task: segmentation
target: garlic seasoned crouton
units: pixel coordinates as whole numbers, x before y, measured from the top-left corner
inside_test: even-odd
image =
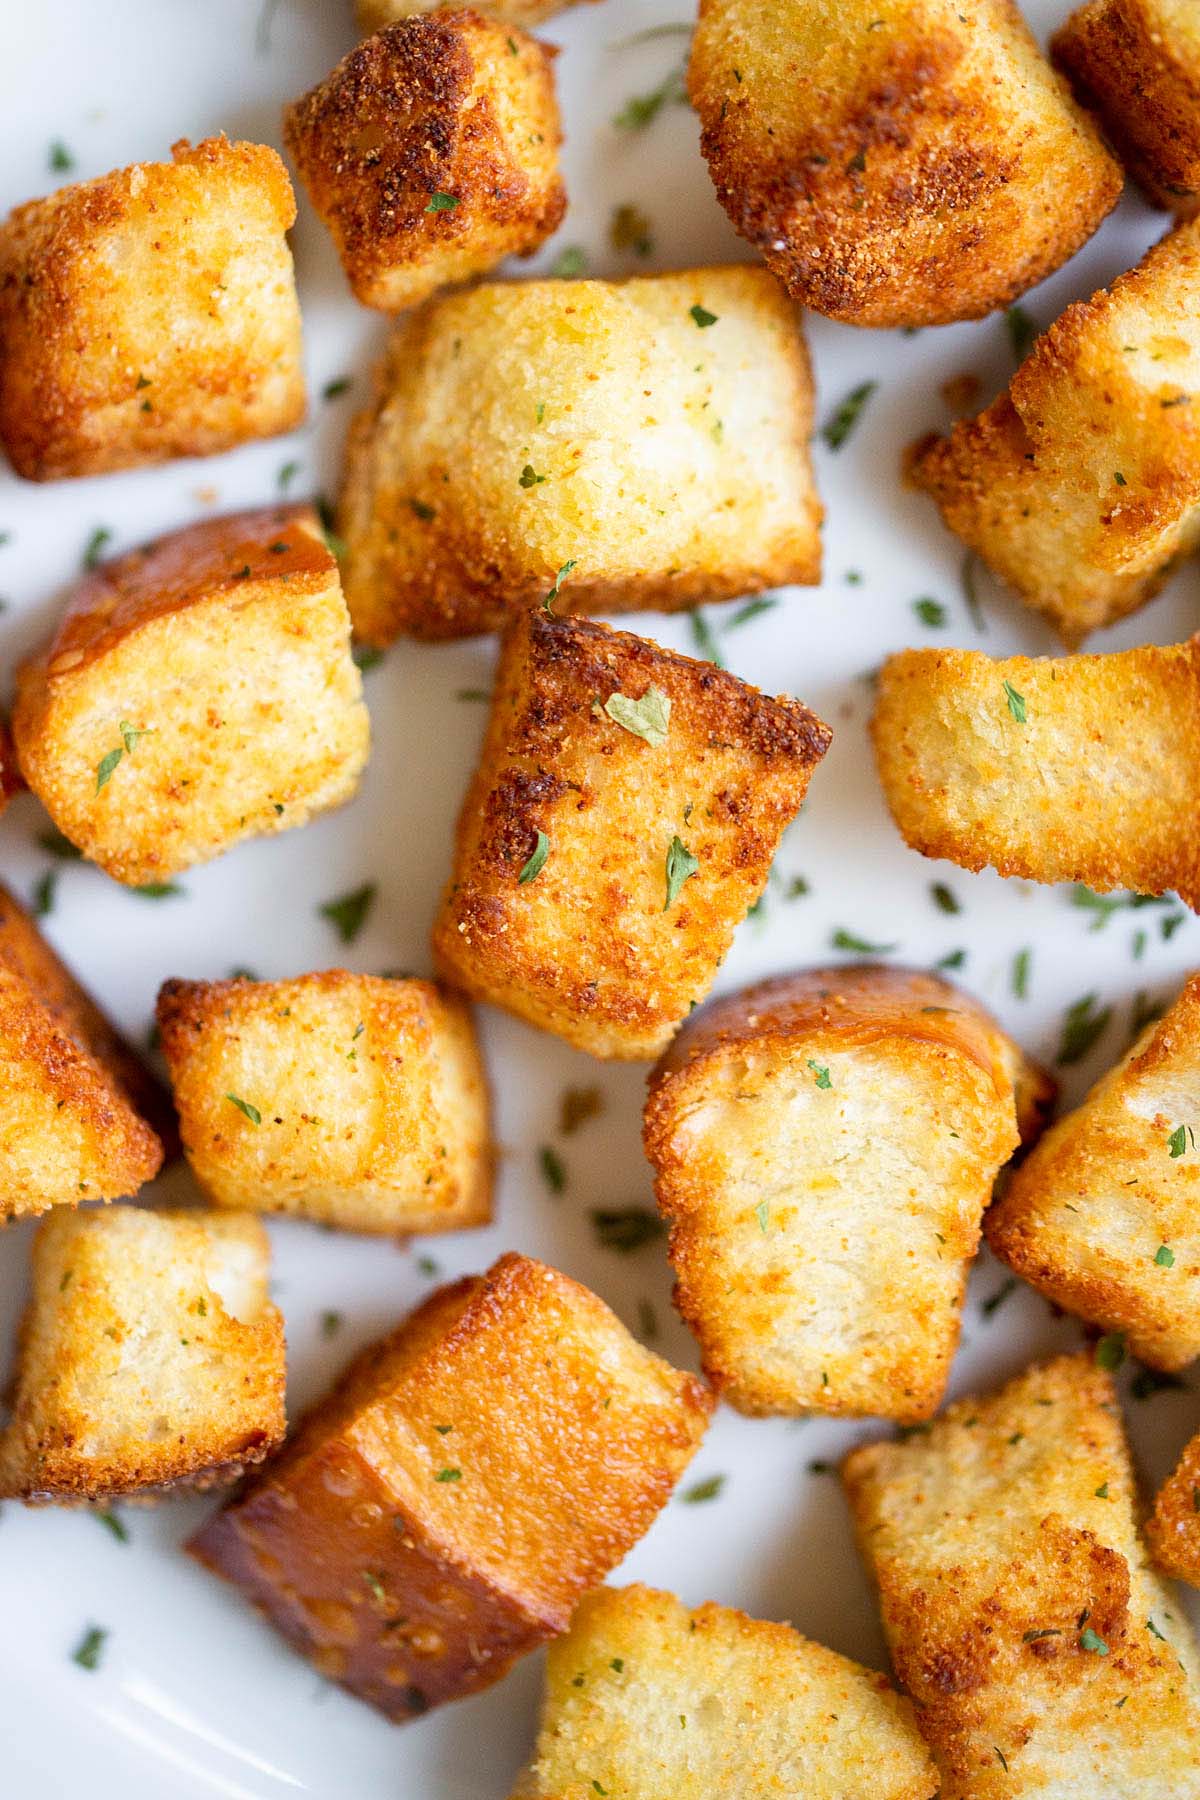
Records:
[[[285,1431],[283,1318],[267,1296],[269,1244],[261,1223],[246,1214],[116,1208],[53,1212],[38,1229],[33,1252],[33,1295],[23,1324],[11,1420],[0,1438],[0,1496],[36,1502],[94,1500],[174,1485],[208,1486],[232,1480],[281,1441]]]
[[[492,1002],[600,1057],[638,1060],[662,1051],[679,1021],[709,989],[738,924],[762,891],[782,832],[801,806],[812,771],[830,742],[829,730],[797,700],[768,698],[723,670],[593,622],[563,620],[538,611],[519,618],[505,638],[481,761],[460,814],[455,864],[434,931],[434,958],[447,979],[475,998]]]
[[[511,254],[530,254],[556,229],[566,209],[566,193],[557,171],[560,130],[552,70],[555,51],[515,28],[488,20],[475,11],[455,11],[403,19],[353,49],[328,77],[285,112],[285,139],[315,208],[332,233],[351,287],[362,303],[390,312],[417,304],[442,286],[480,274]]]
[[[1002,874],[1045,882],[1077,881],[1103,892],[1120,887],[1157,895],[1175,889],[1188,906],[1200,908],[1200,848],[1190,824],[1200,798],[1200,638],[1187,643],[1057,659],[1017,657],[995,660],[975,651],[908,650],[889,658],[881,670],[872,729],[880,777],[893,818],[910,847],[975,871],[990,864]]]
[[[213,454],[254,438],[273,436],[297,426],[305,410],[299,310],[286,231],[295,221],[295,201],[284,165],[271,148],[216,137],[193,147],[184,140],[174,146],[171,163],[140,163],[18,207],[0,227],[0,440],[17,474],[33,480],[89,475],[185,456]]]
[[[780,584],[819,581],[821,513],[808,458],[813,390],[798,315],[763,270],[718,267],[614,282],[576,280],[489,284],[438,299],[397,325],[376,382],[376,400],[352,427],[340,512],[346,593],[357,635],[380,646],[402,633],[437,640],[492,630],[554,593],[560,611],[672,610]]]
[[[579,1595],[599,1582],[648,1528],[698,1445],[712,1401],[704,1386],[641,1348],[590,1291],[540,1263],[510,1253],[488,1273],[440,1289],[389,1337],[360,1356],[277,1459],[191,1541],[193,1554],[237,1585],[320,1671],[399,1722],[490,1685],[519,1657],[566,1629]]]
[[[631,1800],[677,1800],[693,1795],[710,1800],[780,1800],[783,1795],[815,1800],[929,1800],[938,1786],[935,1767],[914,1725],[910,1703],[895,1693],[885,1678],[789,1629],[710,1602],[690,1611],[671,1594],[637,1585],[600,1589],[581,1600],[568,1634],[549,1647],[542,1726],[531,1767],[516,1789],[513,1800],[592,1800],[600,1792]]]
[[[38,1214],[54,1206],[132,1195],[159,1172],[165,1151],[160,1134],[172,1135],[171,1108],[154,1077],[145,1069],[50,948],[13,896],[0,886],[0,1058],[5,1072],[0,1087],[0,1221]]]
[[[529,27],[580,1],[576,0],[475,0],[474,10],[484,16],[524,27]],[[357,0],[356,10],[359,23],[365,31],[375,31],[393,21],[421,15],[440,9],[445,0]]]
[[[352,795],[367,756],[369,727],[336,566],[311,507],[269,509],[200,522],[87,574],[48,646],[20,668],[13,726],[23,776],[67,838],[116,879],[134,885],[156,881],[213,857],[247,837],[286,830]]]
[[[1156,1563],[1170,1575],[1185,1580],[1194,1586],[1200,1585],[1200,1439],[1199,1433],[1187,1445],[1176,1468],[1156,1495],[1152,1514],[1147,1522],[1146,1531]]]
[[[820,313],[862,326],[924,326],[977,317],[1004,305],[1061,265],[1090,237],[1119,196],[1123,176],[1091,123],[1045,60],[1011,0],[980,0],[968,9],[958,0],[787,0],[765,7],[756,0],[702,0],[688,74],[689,93],[702,125],[701,146],[721,202],[739,234],[753,244],[793,296]]]
[[[171,1072],[186,1153],[200,1185],[217,1205],[291,1213],[350,1230],[393,1234],[454,1229],[486,1223],[490,1216],[491,1163],[487,1089],[469,1011],[456,997],[423,980],[383,979],[333,970],[281,981],[166,982],[160,993],[157,1013],[163,1050]]]
[[[993,1396],[957,1402],[924,1435],[862,1447],[848,1457],[842,1469],[862,1554],[878,1584],[885,1630],[898,1676],[916,1703],[917,1720],[940,1765],[943,1800],[1015,1800],[1019,1797],[1137,1796],[1137,1800],[1193,1800],[1200,1792],[1200,1713],[1196,1648],[1176,1598],[1150,1573],[1135,1524],[1134,1482],[1112,1381],[1085,1356],[1069,1356],[1029,1369]]]
[[[929,1417],[941,1399],[958,1335],[966,1279],[995,1177],[1020,1142],[1016,1081],[1022,1054],[974,999],[933,975],[873,965],[802,971],[721,998],[686,1022],[651,1076],[644,1137],[661,1208],[669,1223],[677,1305],[701,1343],[705,1371],[723,1397],[745,1413],[869,1413],[909,1422]]]
[[[1097,111],[1126,166],[1150,198],[1169,210],[1188,215],[1200,208],[1200,15],[1193,0],[1089,0],[1070,15],[1051,42],[1052,55],[1075,86],[1082,101]]]
[[[1163,1019],[1148,1026],[1118,1065],[1098,1082],[1079,1107],[1054,1125],[1015,1174],[1005,1194],[988,1213],[984,1230],[994,1253],[1058,1305],[1110,1330],[1124,1333],[1137,1357],[1163,1370],[1179,1370],[1200,1355],[1200,1156],[1194,1135],[1200,1124],[1200,975],[1192,975]]]
[[[1037,342],[1004,394],[974,420],[958,423],[948,438],[933,438],[918,447],[909,466],[910,479],[935,500],[947,525],[1035,610],[1047,615],[1068,646],[1141,606],[1155,595],[1178,558],[1200,545],[1200,221],[1178,226],[1127,273],[1086,302],[1071,306]]]

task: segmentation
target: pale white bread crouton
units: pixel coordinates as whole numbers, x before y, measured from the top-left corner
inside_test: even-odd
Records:
[[[377,376],[373,402],[351,427],[339,520],[347,598],[358,637],[381,646],[401,632],[435,640],[493,630],[556,590],[558,611],[673,610],[777,585],[819,581],[821,512],[809,460],[813,388],[798,314],[764,270],[738,267],[699,269],[616,282],[575,280],[485,284],[435,300],[397,324]]]
[[[1011,0],[854,0],[702,0],[688,74],[689,93],[702,125],[701,146],[721,202],[734,225],[795,297],[819,312],[862,326],[924,326],[980,316],[1006,304],[1065,262],[1094,231],[1120,195],[1123,175],[1089,119],[1045,60]]]
[[[1194,1133],[1200,1125],[1200,975],[1192,975],[1163,1018],[1147,1027],[1119,1063],[1096,1084],[1078,1108],[1057,1122],[1030,1154],[985,1220],[986,1237],[994,1253],[1062,1308],[1126,1337],[1135,1355],[1158,1368],[1178,1371],[1200,1355],[1200,1154]]]
[[[1030,1368],[993,1396],[959,1401],[919,1436],[862,1447],[845,1459],[843,1473],[860,1547],[879,1588],[883,1622],[898,1677],[914,1698],[918,1722],[940,1765],[942,1800],[1093,1800],[1193,1800],[1200,1791],[1200,1714],[1196,1649],[1177,1597],[1152,1574],[1136,1527],[1133,1477],[1112,1380],[1082,1354]]]
[[[62,833],[117,880],[134,885],[156,882],[221,853],[247,837],[290,829],[353,795],[368,753],[369,725],[334,558],[310,506],[266,509],[199,522],[86,574],[48,645],[19,668],[13,728],[22,773]]]
[[[1188,216],[1200,206],[1200,11],[1193,0],[1089,0],[1069,16],[1052,40],[1052,56],[1074,84],[1082,102],[1097,112],[1127,168],[1154,202]]]
[[[936,1770],[913,1722],[910,1704],[881,1676],[789,1629],[710,1602],[690,1611],[671,1594],[637,1585],[600,1589],[581,1600],[568,1634],[549,1647],[542,1723],[534,1758],[512,1800],[593,1800],[598,1793],[629,1800],[809,1800],[929,1800],[937,1788]]]
[[[1200,1434],[1196,1434],[1186,1446],[1175,1469],[1156,1495],[1153,1511],[1147,1523],[1146,1532],[1156,1561],[1168,1574],[1185,1580],[1194,1586],[1200,1586]]]
[[[294,428],[305,413],[299,308],[286,232],[295,221],[295,200],[284,165],[272,148],[217,136],[192,147],[185,139],[173,146],[171,163],[139,163],[19,206],[0,227],[0,440],[17,474],[36,480],[94,474],[184,456],[206,455]]]
[[[474,10],[484,16],[524,27],[529,27],[574,4],[580,0],[475,0]],[[440,10],[443,0],[356,0],[356,11],[359,23],[364,30],[375,31],[393,21]]]
[[[661,1209],[669,1223],[677,1305],[699,1340],[706,1373],[726,1400],[745,1413],[869,1413],[910,1422],[929,1417],[941,1399],[958,1335],[966,1279],[995,1177],[1020,1142],[1019,1111],[1031,1135],[1054,1089],[972,997],[933,975],[873,965],[805,970],[721,998],[686,1022],[652,1074],[643,1135]]]
[[[187,1157],[205,1193],[218,1205],[287,1212],[344,1229],[389,1234],[447,1230],[486,1223],[490,1217],[492,1158],[486,1081],[469,1011],[461,1001],[426,980],[386,979],[333,970],[280,981],[167,982],[160,991],[157,1012],[162,1047],[171,1074]]]
[[[285,142],[316,210],[333,237],[352,289],[362,303],[390,312],[415,305],[443,286],[483,273],[510,254],[530,254],[556,229],[566,209],[566,192],[557,170],[561,133],[553,79],[554,50],[516,28],[463,9],[405,18],[361,43],[316,87],[284,111]]]
[[[260,1222],[246,1214],[116,1208],[54,1211],[39,1227],[33,1250],[33,1295],[22,1326],[11,1418],[0,1439],[0,1495],[34,1502],[96,1500],[176,1485],[207,1486],[231,1480],[281,1442],[284,1434],[285,1347],[282,1316],[268,1298],[269,1243]]]
[[[976,418],[958,423],[948,438],[932,438],[917,446],[909,464],[909,478],[935,500],[947,525],[1035,610],[1045,613],[1069,646],[1151,600],[1180,558],[1200,544],[1200,221],[1179,225],[1108,289],[1068,308],[1036,343],[1004,394]]]
[[[0,1222],[41,1213],[52,1207],[131,1195],[158,1173],[164,1158],[164,1137],[173,1149],[173,1112],[159,1083],[107,1021],[40,934],[34,922],[7,890],[0,886],[0,1059],[4,1072],[0,1087]]]
[[[738,924],[762,891],[782,832],[801,806],[812,771],[829,744],[830,732],[799,700],[768,698],[723,670],[594,622],[560,619],[539,611],[521,616],[505,637],[480,764],[460,812],[455,863],[434,930],[434,958],[446,978],[476,999],[490,1001],[598,1056],[634,1060],[658,1055],[689,1008],[707,993]]]
[[[705,1386],[638,1346],[596,1295],[541,1263],[510,1253],[486,1274],[439,1289],[388,1338],[360,1355],[328,1397],[306,1417],[284,1452],[188,1545],[201,1561],[235,1583],[318,1669],[398,1722],[492,1684],[520,1656],[567,1628],[580,1595],[598,1584],[649,1527],[699,1443],[713,1402]]]
[[[888,658],[880,672],[872,730],[878,769],[891,815],[910,847],[974,871],[990,864],[1002,874],[1051,883],[1074,880],[1101,892],[1121,887],[1155,895],[1175,890],[1188,906],[1200,907],[1200,846],[1191,824],[1200,798],[1200,638],[1182,644],[1062,658],[991,658],[977,651],[910,649]]]

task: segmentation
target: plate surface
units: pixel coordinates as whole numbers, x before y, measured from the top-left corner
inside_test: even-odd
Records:
[[[1162,1000],[1200,955],[1200,925],[1176,906],[1115,913],[1100,931],[1064,890],[1042,889],[927,862],[905,849],[884,812],[866,737],[871,672],[891,649],[918,642],[1045,654],[1055,648],[1046,629],[980,575],[984,631],[973,624],[960,580],[961,552],[924,499],[901,490],[898,456],[909,439],[949,421],[940,385],[971,372],[990,396],[1013,368],[1002,318],[911,336],[809,324],[823,415],[859,382],[879,382],[842,451],[815,450],[826,507],[825,582],[735,628],[736,605],[707,610],[729,666],[758,685],[799,695],[835,727],[835,743],[781,852],[765,907],[742,927],[717,988],[831,958],[830,932],[842,926],[921,966],[963,947],[963,980],[1033,1052],[1052,1061],[1065,1007],[1093,991],[1113,1017],[1088,1063],[1067,1073],[1070,1099],[1121,1052],[1141,993]],[[425,1800],[503,1800],[532,1738],[541,1672],[534,1657],[488,1694],[398,1731],[320,1680],[224,1588],[176,1550],[206,1504],[183,1501],[124,1512],[130,1542],[118,1543],[93,1517],[4,1506],[0,1538],[0,1712],[7,1800],[86,1790],[93,1800],[202,1795]],[[149,903],[79,863],[60,865],[47,933],[134,1037],[145,1037],[157,986],[168,975],[217,978],[242,965],[270,978],[326,966],[428,968],[428,934],[460,798],[476,755],[485,710],[454,696],[489,683],[493,646],[485,640],[440,648],[399,644],[367,678],[375,750],[360,796],[342,813],[184,876],[182,896]],[[602,1066],[495,1013],[482,1019],[504,1153],[496,1225],[482,1232],[402,1246],[274,1225],[276,1292],[288,1318],[290,1411],[317,1393],[351,1352],[392,1324],[436,1279],[482,1268],[509,1246],[541,1256],[589,1284],[672,1360],[694,1366],[693,1344],[674,1316],[662,1244],[622,1257],[595,1242],[589,1209],[651,1201],[639,1136],[644,1069]],[[319,79],[355,39],[346,0],[113,0],[32,6],[6,0],[0,82],[0,206],[53,189],[51,146],[61,141],[82,176],[165,154],[174,139],[218,131],[278,145],[280,105]],[[119,550],[212,511],[270,502],[284,463],[300,462],[293,493],[334,490],[343,433],[384,327],[350,299],[327,237],[302,200],[295,242],[313,413],[303,432],[208,461],[39,488],[0,476],[0,653],[4,671],[47,630],[98,526]],[[720,1412],[691,1475],[727,1477],[717,1500],[671,1504],[620,1573],[794,1623],[835,1648],[882,1667],[883,1645],[836,1481],[809,1467],[878,1432],[871,1424],[757,1422]],[[613,115],[669,77],[684,53],[684,34],[637,35],[687,17],[671,0],[605,0],[551,20],[566,127],[570,216],[537,268],[575,244],[604,275],[746,257],[716,206],[688,110],[671,103],[640,133],[614,129]],[[973,1277],[953,1391],[1006,1376],[1036,1354],[1080,1344],[1082,1331],[1025,1288],[1012,1292],[985,1254]],[[1023,303],[1040,325],[1134,261],[1165,223],[1132,196],[1076,259]],[[1160,1478],[1200,1420],[1200,1397],[1183,1390],[1128,1406],[1135,1446],[1150,1476]],[[1091,643],[1094,650],[1177,640],[1197,626],[1200,571],[1189,565],[1154,605]],[[26,797],[0,823],[0,871],[26,897],[51,865],[35,841],[45,819]],[[26,1283],[30,1229],[15,1227],[0,1242],[0,1354],[6,1362]],[[363,935],[345,952],[317,906],[369,879],[379,891]],[[633,202],[651,220],[655,254],[645,262],[609,247],[611,210]],[[604,1112],[567,1141],[557,1135],[560,1092],[569,1084],[599,1086]],[[76,1668],[70,1654],[89,1623],[110,1632],[97,1672]],[[641,615],[625,625],[687,650],[689,622]],[[558,1148],[568,1175],[561,1197],[548,1192],[538,1162],[542,1144]],[[1035,28],[1047,32],[1066,12],[1065,0],[1029,0]],[[946,627],[930,632],[912,610],[921,595],[945,602]],[[1013,957],[1033,948],[1028,997],[1013,996]],[[962,910],[948,915],[930,893],[943,880]],[[183,1198],[190,1179],[177,1169],[160,1189]],[[332,1341],[319,1330],[324,1310],[345,1316]],[[350,394],[323,401],[322,389],[347,375]],[[806,898],[784,897],[794,875],[810,883]]]

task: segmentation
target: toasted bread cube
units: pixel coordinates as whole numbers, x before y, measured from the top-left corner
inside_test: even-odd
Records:
[[[574,4],[580,0],[476,0],[473,9],[484,17],[493,18],[521,27],[529,27]],[[442,8],[445,0],[357,0],[356,10],[359,23],[365,31],[374,31],[396,20],[422,15]]]
[[[134,886],[162,879],[220,854],[245,838],[289,829],[353,795],[368,753],[369,726],[336,564],[310,506],[266,509],[197,523],[87,574],[47,647],[20,667],[13,728],[23,775],[64,835],[116,879]]]
[[[0,1085],[0,1223],[89,1199],[111,1199],[134,1194],[158,1173],[165,1155],[161,1134],[171,1136],[171,1108],[154,1077],[145,1069],[50,948],[13,896],[0,886],[0,1059],[5,1073]]]
[[[1122,172],[1060,76],[1045,62],[1012,0],[885,0],[838,0],[838,5],[801,0],[702,0],[688,74],[689,93],[702,125],[701,146],[721,202],[739,234],[753,244],[793,296],[820,313],[863,326],[932,325],[981,316],[1009,302],[1060,266],[1090,237],[1121,194]]]
[[[872,729],[879,772],[892,817],[910,847],[975,871],[990,864],[1002,874],[1045,882],[1077,881],[1102,892],[1121,887],[1155,895],[1176,890],[1187,905],[1200,908],[1200,848],[1190,824],[1200,798],[1200,638],[1186,643],[1056,659],[1017,657],[995,660],[975,651],[908,650],[888,658],[881,672]]]
[[[0,227],[0,440],[17,474],[34,481],[88,475],[224,450],[248,440],[287,432],[302,420],[305,408],[299,307],[285,232],[295,221],[295,200],[284,165],[272,148],[216,137],[192,147],[185,139],[172,148],[172,162],[137,164],[18,207]]]
[[[491,1215],[491,1163],[488,1092],[469,1011],[458,998],[423,980],[377,978],[333,970],[282,981],[167,982],[160,991],[157,1011],[162,1047],[172,1076],[186,1154],[200,1184],[214,1204],[266,1212],[288,1212],[350,1230],[390,1234],[449,1230],[486,1223]]]
[[[708,1390],[636,1344],[596,1295],[543,1264],[510,1253],[488,1273],[439,1289],[388,1338],[359,1357],[275,1461],[191,1540],[194,1555],[241,1587],[298,1650],[327,1675],[398,1722],[492,1684],[515,1659],[566,1629],[579,1595],[599,1582],[651,1525],[703,1435],[712,1401]]]
[[[941,1400],[958,1335],[967,1276],[996,1174],[1020,1143],[1017,1089],[1022,1054],[971,996],[932,975],[870,964],[802,971],[721,998],[685,1023],[651,1076],[643,1139],[670,1234],[676,1303],[700,1342],[706,1373],[723,1397],[744,1413],[868,1413],[910,1422],[929,1417]]]
[[[358,637],[381,646],[401,633],[437,640],[493,630],[554,594],[558,611],[675,610],[776,585],[820,580],[820,512],[809,457],[813,389],[798,315],[766,272],[743,267],[702,269],[615,282],[573,280],[486,284],[439,299],[397,324],[377,378],[374,402],[352,426],[340,512],[347,598]]]
[[[1022,1373],[994,1396],[967,1399],[948,1408],[925,1435],[858,1448],[844,1462],[843,1474],[862,1554],[879,1587],[884,1626],[898,1677],[916,1702],[917,1721],[938,1760],[945,1800],[1011,1800],[1015,1797],[1137,1796],[1137,1800],[1193,1800],[1200,1792],[1200,1713],[1196,1648],[1176,1597],[1151,1574],[1135,1523],[1135,1485],[1112,1381],[1086,1356],[1066,1356]]]
[[[1098,112],[1127,169],[1155,203],[1188,217],[1200,207],[1200,16],[1193,0],[1087,0],[1066,21],[1052,40],[1052,55],[1074,85],[1082,102]]]
[[[791,1630],[710,1602],[690,1611],[673,1595],[639,1585],[600,1589],[582,1599],[567,1635],[550,1646],[541,1730],[532,1764],[512,1800],[591,1800],[601,1792],[631,1800],[679,1800],[686,1795],[743,1800],[779,1800],[786,1795],[822,1800],[871,1795],[877,1800],[929,1800],[937,1788],[936,1770],[915,1726],[910,1704],[881,1676]]]
[[[232,1480],[283,1440],[284,1430],[285,1345],[282,1316],[268,1298],[269,1244],[263,1227],[248,1214],[218,1214],[199,1209],[154,1212],[130,1206],[80,1211],[56,1210],[40,1225],[33,1246],[33,1295],[22,1326],[12,1416],[0,1439],[0,1496],[33,1502],[98,1500],[177,1485],[207,1487]]]
[[[1191,1121],[1200,1122],[1200,975],[1192,975],[1165,1017],[1147,1027],[1119,1063],[1095,1085],[1078,1108],[1057,1122],[1026,1159],[985,1221],[986,1236],[994,1253],[1059,1306],[1111,1331],[1125,1333],[1136,1356],[1162,1370],[1180,1370],[1200,1355],[1200,1162]]]
[[[1185,1580],[1194,1586],[1200,1585],[1200,1435],[1196,1434],[1186,1446],[1177,1466],[1156,1495],[1152,1514],[1147,1522],[1146,1531],[1155,1560],[1168,1575]]]
[[[352,290],[362,303],[388,312],[415,305],[445,285],[482,273],[512,254],[531,254],[558,227],[566,208],[566,192],[557,170],[561,133],[553,79],[554,48],[472,10],[401,19],[353,49],[324,81],[285,111],[285,140],[314,206],[331,232]]]
[[[1200,544],[1200,428],[1191,399],[1200,385],[1200,221],[1178,226],[1136,266],[1088,301],[1071,306],[1037,342],[1004,394],[975,419],[958,423],[948,438],[932,438],[917,447],[909,466],[911,480],[935,500],[947,525],[1035,610],[1047,616],[1068,646],[1142,606],[1157,593],[1177,560]]]
[[[473,997],[496,1004],[602,1058],[651,1059],[665,1047],[678,1023],[709,989],[737,926],[764,888],[782,831],[800,809],[811,772],[830,743],[830,730],[797,700],[768,698],[727,672],[594,622],[565,620],[541,612],[522,616],[505,637],[481,760],[460,815],[455,863],[434,930],[434,958],[445,977]]]

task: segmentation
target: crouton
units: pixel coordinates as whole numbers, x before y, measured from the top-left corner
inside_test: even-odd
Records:
[[[1027,1370],[995,1395],[955,1403],[924,1435],[862,1447],[849,1455],[842,1469],[862,1553],[878,1584],[885,1629],[898,1677],[914,1698],[918,1723],[939,1762],[944,1800],[1014,1800],[1021,1796],[1138,1796],[1138,1800],[1193,1800],[1200,1791],[1200,1716],[1196,1649],[1176,1598],[1150,1573],[1136,1527],[1134,1482],[1112,1381],[1085,1356],[1067,1356]]]
[[[575,3],[579,0],[475,0],[474,10],[484,16],[522,27],[529,27]],[[365,31],[375,31],[393,21],[427,13],[440,8],[444,0],[357,0],[356,10],[359,23]]]
[[[540,612],[520,617],[505,637],[481,761],[461,809],[454,867],[433,932],[434,960],[451,983],[601,1057],[638,1060],[658,1055],[687,1011],[708,991],[737,926],[763,890],[781,833],[802,805],[811,772],[829,745],[830,730],[797,700],[768,698],[723,670],[594,622],[565,620]]]
[[[186,1153],[200,1185],[217,1205],[288,1212],[350,1230],[391,1234],[456,1229],[490,1220],[491,1161],[487,1089],[469,1011],[457,998],[420,979],[383,979],[333,970],[282,981],[167,982],[160,992],[157,1011],[162,1047],[172,1076]]]
[[[357,635],[382,646],[401,633],[437,640],[492,630],[552,595],[559,611],[675,610],[776,585],[820,580],[820,512],[809,461],[812,383],[798,315],[764,271],[719,267],[615,282],[573,280],[486,284],[436,300],[397,325],[376,380],[375,401],[352,426],[338,528],[347,547],[342,570]]]
[[[1022,1054],[973,998],[933,975],[875,965],[807,970],[724,996],[686,1022],[652,1074],[643,1135],[661,1210],[669,1223],[677,1305],[700,1342],[706,1374],[724,1398],[744,1413],[869,1413],[909,1422],[929,1417],[941,1399],[957,1340],[966,1281],[995,1177],[1020,1142],[1015,1081]]]
[[[1002,874],[1045,882],[1077,881],[1101,892],[1121,887],[1156,895],[1175,889],[1187,905],[1200,908],[1200,850],[1190,823],[1200,797],[1200,637],[1186,643],[1056,659],[1017,657],[995,660],[975,651],[908,650],[888,658],[881,672],[872,727],[877,762],[888,806],[907,844],[928,856],[943,857],[973,871],[992,865]]]
[[[560,131],[552,68],[555,50],[518,30],[465,10],[403,19],[356,47],[325,80],[285,111],[285,140],[314,206],[334,237],[351,289],[362,303],[388,312],[415,305],[443,286],[484,272],[510,254],[530,254],[556,229],[566,209],[566,192],[558,173]]]
[[[706,1388],[637,1345],[595,1294],[546,1266],[510,1253],[488,1273],[440,1289],[389,1337],[360,1356],[272,1464],[188,1546],[201,1561],[235,1583],[318,1669],[398,1722],[492,1684],[520,1656],[567,1628],[575,1602],[622,1558],[659,1512],[703,1434],[712,1402]]]
[[[173,162],[137,164],[18,207],[0,227],[0,440],[17,474],[35,481],[87,475],[218,451],[290,430],[302,420],[305,408],[299,309],[285,231],[295,222],[295,199],[283,164],[272,148],[216,137],[193,147],[185,140],[172,147]]]
[[[158,1173],[164,1158],[163,1135],[171,1135],[171,1109],[162,1090],[49,947],[12,895],[0,886],[0,1060],[5,1068],[0,1090],[0,1221],[39,1214],[54,1206],[131,1195]]]
[[[17,767],[15,752],[8,727],[4,720],[0,718],[0,813],[2,813],[13,795],[21,790],[24,785]]]
[[[0,1497],[36,1502],[96,1500],[178,1485],[205,1487],[232,1480],[281,1441],[284,1434],[285,1347],[282,1317],[267,1295],[269,1244],[261,1224],[248,1214],[216,1214],[200,1209],[154,1212],[134,1207],[55,1211],[39,1226],[33,1248],[33,1293],[22,1328],[11,1420],[0,1437]]]
[[[1147,1523],[1146,1531],[1155,1560],[1168,1575],[1180,1578],[1195,1586],[1200,1585],[1200,1439],[1199,1433],[1187,1445],[1176,1468],[1156,1495],[1153,1511]]]
[[[958,423],[948,438],[930,438],[916,448],[908,468],[912,482],[935,500],[947,525],[1035,610],[1045,615],[1069,646],[1140,607],[1157,593],[1177,560],[1200,545],[1200,225],[1199,221],[1177,227],[1135,267],[1087,301],[1070,307],[1037,342],[1004,394],[975,419]]]
[[[136,886],[160,880],[223,852],[247,837],[290,829],[352,796],[368,753],[369,727],[336,565],[311,507],[273,508],[201,522],[100,567],[85,577],[47,647],[20,667],[13,727],[22,774],[66,837],[117,880]]]
[[[1121,194],[1122,172],[1064,82],[1044,60],[1011,0],[982,0],[968,11],[956,0],[843,0],[836,5],[789,0],[765,8],[755,0],[702,0],[688,74],[689,95],[702,123],[701,146],[721,202],[739,234],[754,246],[793,296],[817,311],[855,325],[916,327],[978,317],[1006,304],[1064,263],[1093,233]]]
[[[1125,165],[1152,201],[1183,216],[1200,209],[1200,18],[1193,0],[1089,0],[1070,15],[1051,42],[1052,56],[1074,85],[1082,102],[1098,112]]]
[[[621,1800],[679,1800],[686,1795],[772,1800],[788,1794],[811,1800],[928,1800],[938,1787],[935,1768],[913,1722],[910,1704],[881,1676],[789,1629],[710,1602],[690,1611],[671,1594],[637,1585],[600,1589],[582,1599],[568,1634],[549,1647],[542,1725],[533,1761],[512,1800],[593,1800],[597,1792],[621,1796]]]

